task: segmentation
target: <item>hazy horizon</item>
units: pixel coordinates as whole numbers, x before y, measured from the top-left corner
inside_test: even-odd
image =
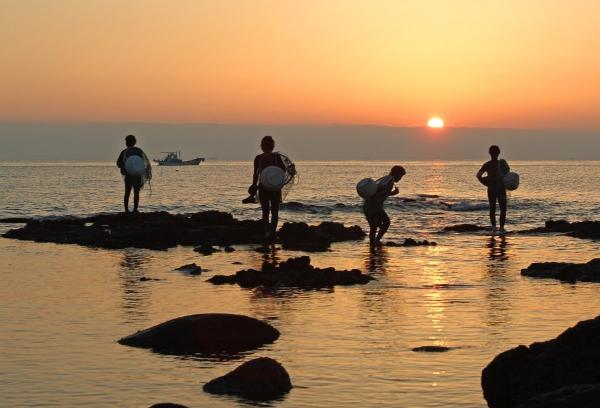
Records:
[[[506,158],[514,160],[600,160],[600,139],[596,130],[565,130],[460,128],[431,129],[426,127],[403,127],[364,125],[278,125],[129,123],[1,123],[0,128],[0,160],[113,160],[124,146],[123,138],[131,133],[138,137],[138,145],[152,157],[158,157],[162,151],[181,150],[184,158],[203,157],[221,160],[250,160],[259,150],[259,139],[266,134],[273,135],[277,143],[276,149],[285,152],[296,160],[477,160],[486,158],[488,145],[499,144]]]

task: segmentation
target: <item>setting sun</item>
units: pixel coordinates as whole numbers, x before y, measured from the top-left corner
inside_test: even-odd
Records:
[[[431,118],[430,118],[427,124],[428,127],[433,128],[443,128],[444,126],[444,120],[439,117],[433,117]]]

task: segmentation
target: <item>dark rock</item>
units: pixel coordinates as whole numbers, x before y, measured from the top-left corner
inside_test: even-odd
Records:
[[[426,246],[436,246],[437,244],[436,242],[425,240],[421,241],[415,240],[411,238],[406,238],[403,243],[399,244],[393,241],[389,241],[385,243],[385,246],[394,247],[405,247]]]
[[[242,262],[236,261],[232,262],[233,265],[242,265]]]
[[[457,224],[459,225],[448,226],[443,229],[442,232],[458,232],[463,233],[474,232],[489,231],[489,227],[487,227],[471,224]]]
[[[279,331],[266,323],[250,317],[241,315],[212,313],[210,314],[199,314],[180,317],[143,330],[123,338],[118,341],[122,345],[152,349],[158,352],[173,354],[230,354],[255,349],[265,344],[274,342],[280,335]]]
[[[30,221],[31,220],[30,218],[20,217],[10,217],[6,218],[0,218],[0,223],[26,223]]]
[[[154,404],[148,408],[189,408],[185,406],[180,404],[172,403],[156,403],[158,404]]]
[[[527,347],[522,345],[499,354],[483,371],[481,381],[484,396],[490,408],[511,408],[528,401],[536,395],[551,392],[566,386],[570,386],[578,384],[592,384],[600,382],[600,315],[594,319],[580,322],[574,327],[568,329],[555,339],[540,343],[534,343]]]
[[[191,214],[170,214],[166,212],[102,214],[86,218],[66,217],[55,217],[29,220],[24,227],[10,230],[3,237],[40,242],[49,242],[115,249],[132,247],[164,250],[179,245],[218,245],[249,244],[260,242],[264,235],[262,223],[258,221],[240,221],[233,218],[231,214],[213,211]]]
[[[523,231],[520,233],[565,233],[570,236],[585,239],[592,239],[596,240],[600,239],[600,221],[569,222],[565,220],[550,220],[545,222],[544,227],[541,227]]]
[[[598,408],[600,405],[600,384],[576,384],[578,385],[567,386],[551,392],[538,395],[524,403],[517,406],[517,408]]]
[[[446,352],[451,350],[453,348],[442,346],[422,346],[414,348],[413,347],[412,351],[417,352]]]
[[[229,253],[236,251],[234,250],[236,249],[230,246],[226,246],[224,249],[224,252]]]
[[[284,249],[297,250],[312,252],[325,251],[329,249],[331,243],[352,240],[362,240],[366,234],[361,228],[357,226],[347,227],[340,223],[332,222],[323,222],[317,226],[310,226],[305,223],[284,223],[279,232],[279,239]]]
[[[187,274],[194,275],[200,275],[202,272],[202,268],[195,263],[190,263],[192,264],[187,264],[177,268],[175,270],[183,272]]]
[[[3,236],[7,238],[65,244],[76,244],[86,246],[115,249],[131,247],[164,250],[178,245],[201,246],[221,246],[225,247],[237,244],[255,244],[264,242],[264,228],[262,222],[257,220],[236,220],[231,214],[215,211],[207,211],[191,214],[170,214],[166,212],[101,214],[85,218],[69,217],[48,217],[40,219],[28,219],[25,226],[7,231]],[[365,235],[360,227],[347,227],[338,223],[324,222],[317,226],[309,226],[304,223],[284,223],[282,238],[290,249],[326,250],[331,242],[360,239]]]
[[[521,274],[528,277],[557,279],[561,281],[573,283],[578,281],[585,282],[600,282],[600,258],[596,258],[586,263],[566,263],[552,262],[534,263],[525,269],[521,269]]]
[[[156,278],[142,277],[138,279],[140,280],[138,281],[160,281],[161,279]]]
[[[265,401],[277,398],[289,392],[293,388],[289,375],[283,366],[275,360],[266,357],[262,357],[247,362],[238,367],[224,376],[212,380],[203,386],[203,390],[208,393],[217,394],[237,395],[247,399]]]
[[[214,284],[236,284],[246,288],[252,288],[260,286],[264,286],[268,287],[275,286],[303,288],[317,288],[332,287],[338,285],[344,285],[365,284],[374,279],[368,275],[362,274],[360,270],[355,269],[338,271],[333,268],[316,268],[310,264],[310,258],[306,256],[303,257],[291,258],[277,265],[279,266],[264,262],[261,271],[252,269],[239,271],[234,275],[227,276],[221,275],[216,275],[207,280]]]
[[[205,256],[207,256],[219,251],[219,250],[207,244],[203,244],[193,249],[195,250],[194,251],[202,254]]]

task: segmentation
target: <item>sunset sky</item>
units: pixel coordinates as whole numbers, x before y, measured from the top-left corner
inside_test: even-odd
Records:
[[[600,129],[600,1],[525,0],[513,1],[349,1],[287,1],[21,0],[2,0],[1,20],[0,121],[39,122],[160,122],[308,124],[369,124],[403,126],[424,125],[431,116],[441,116],[449,126],[511,128],[571,129]]]

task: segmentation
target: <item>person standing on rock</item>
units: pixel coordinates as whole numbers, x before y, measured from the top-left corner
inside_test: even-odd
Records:
[[[273,152],[275,146],[275,142],[271,136],[264,136],[261,141],[261,148],[263,153],[255,156],[252,183],[248,190],[251,197],[255,196],[257,192],[262,211],[262,219],[264,224],[266,240],[274,240],[276,236],[279,209],[282,199],[282,189],[285,181],[285,177],[278,183],[280,175],[277,169],[280,169],[285,176],[286,167],[282,158],[278,152]]]
[[[123,177],[125,186],[124,199],[124,207],[125,213],[129,213],[129,200],[131,191],[133,188],[134,196],[134,205],[133,212],[138,213],[139,198],[139,194],[145,182],[151,180],[152,176],[151,163],[143,150],[135,146],[137,141],[134,135],[128,135],[125,139],[126,147],[119,155],[116,164],[120,170]]]
[[[489,215],[493,234],[497,233],[496,224],[496,203],[498,203],[500,208],[500,227],[499,232],[501,235],[505,234],[505,225],[507,209],[507,198],[506,189],[504,183],[504,177],[510,170],[508,163],[503,159],[499,159],[500,149],[498,146],[494,145],[489,148],[491,160],[483,164],[477,174],[477,178],[481,183],[487,187],[487,192],[489,204]]]
[[[390,196],[396,195],[400,192],[394,183],[399,182],[406,173],[405,169],[398,165],[391,168],[389,175],[383,177],[377,180],[377,190],[375,194],[365,199],[363,205],[363,210],[370,227],[369,235],[369,239],[371,247],[378,247],[382,245],[381,240],[384,235],[387,231],[390,225],[390,219],[384,209],[384,202]]]

